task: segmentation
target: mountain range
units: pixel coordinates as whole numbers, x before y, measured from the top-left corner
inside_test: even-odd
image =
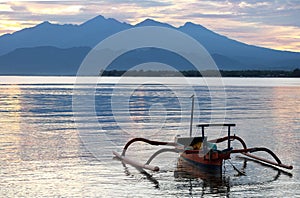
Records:
[[[69,24],[60,25],[48,22],[44,22],[33,27],[24,29],[10,34],[5,34],[0,37],[0,75],[76,75],[78,69],[83,59],[94,46],[109,36],[121,31],[136,27],[151,26],[158,26],[172,28],[187,34],[195,39],[206,48],[215,61],[220,70],[291,70],[300,67],[300,53],[294,52],[276,50],[250,45],[234,40],[216,33],[200,25],[189,22],[177,28],[169,24],[147,19],[140,23],[135,25],[120,22],[114,19],[98,16],[79,25]],[[123,55],[111,64],[111,69],[124,70],[139,63],[150,61],[162,62],[173,66],[179,70],[188,70],[194,67],[187,61],[174,53],[150,48],[145,50],[138,49]]]

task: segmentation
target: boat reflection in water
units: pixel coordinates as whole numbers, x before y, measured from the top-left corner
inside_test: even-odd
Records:
[[[198,189],[199,190],[201,189],[203,195],[209,193],[215,193],[227,195],[229,193],[230,189],[230,178],[221,173],[208,173],[198,168],[181,158],[179,158],[177,162],[177,166],[175,171],[174,172],[174,176],[176,181],[181,184],[185,184],[186,185],[181,188],[186,188],[187,180],[189,183],[189,187],[190,193],[192,196],[194,190]],[[197,194],[200,192],[196,192]]]
[[[210,194],[217,194],[221,196],[225,196],[229,195],[231,188],[238,186],[242,188],[245,186],[249,186],[256,185],[260,183],[270,183],[276,181],[282,175],[292,178],[293,176],[292,174],[279,168],[261,162],[253,159],[241,156],[236,156],[240,161],[238,169],[231,163],[224,165],[224,169],[222,173],[212,172],[208,172],[198,168],[194,164],[190,163],[182,158],[178,158],[176,169],[174,171],[174,177],[177,182],[177,187],[181,189],[189,189],[189,193],[194,196]],[[269,176],[262,181],[256,181],[255,177],[259,177],[262,173],[261,171],[267,171],[263,169],[255,173],[252,169],[254,165],[259,165],[263,167],[268,167],[269,172]],[[248,164],[251,166],[247,168]],[[250,179],[254,177],[253,181]],[[234,174],[229,174],[234,172]]]

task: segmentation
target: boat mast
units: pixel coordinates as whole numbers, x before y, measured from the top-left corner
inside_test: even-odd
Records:
[[[190,127],[190,137],[192,137],[192,129],[193,121],[194,107],[194,94],[191,96],[192,100],[192,105],[191,112]]]

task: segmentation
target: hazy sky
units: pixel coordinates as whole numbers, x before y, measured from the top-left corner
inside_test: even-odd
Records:
[[[237,40],[247,43],[276,49],[297,51],[300,52],[300,0],[162,0],[158,1],[154,0],[124,0],[96,1],[92,0],[88,1],[0,1],[0,35],[13,32],[21,29],[35,25],[44,21],[49,21],[55,23],[72,23],[79,24],[98,15],[102,15],[107,18],[114,18],[120,21],[135,24],[142,21],[147,18],[169,23],[177,27],[182,25],[188,21],[202,25],[216,32]]]

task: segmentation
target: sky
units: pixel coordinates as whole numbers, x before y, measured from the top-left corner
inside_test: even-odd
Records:
[[[80,24],[98,15],[102,15],[107,18],[114,18],[122,22],[126,22],[133,25],[149,18],[162,22],[168,23],[176,27],[182,26],[187,21],[202,25],[211,30],[228,37],[245,43],[274,49],[300,52],[300,0],[159,0],[117,0],[103,1],[99,0],[75,1],[6,1],[0,0],[0,35],[13,32],[36,25],[44,21],[49,21],[52,23],[67,24],[65,23]]]

